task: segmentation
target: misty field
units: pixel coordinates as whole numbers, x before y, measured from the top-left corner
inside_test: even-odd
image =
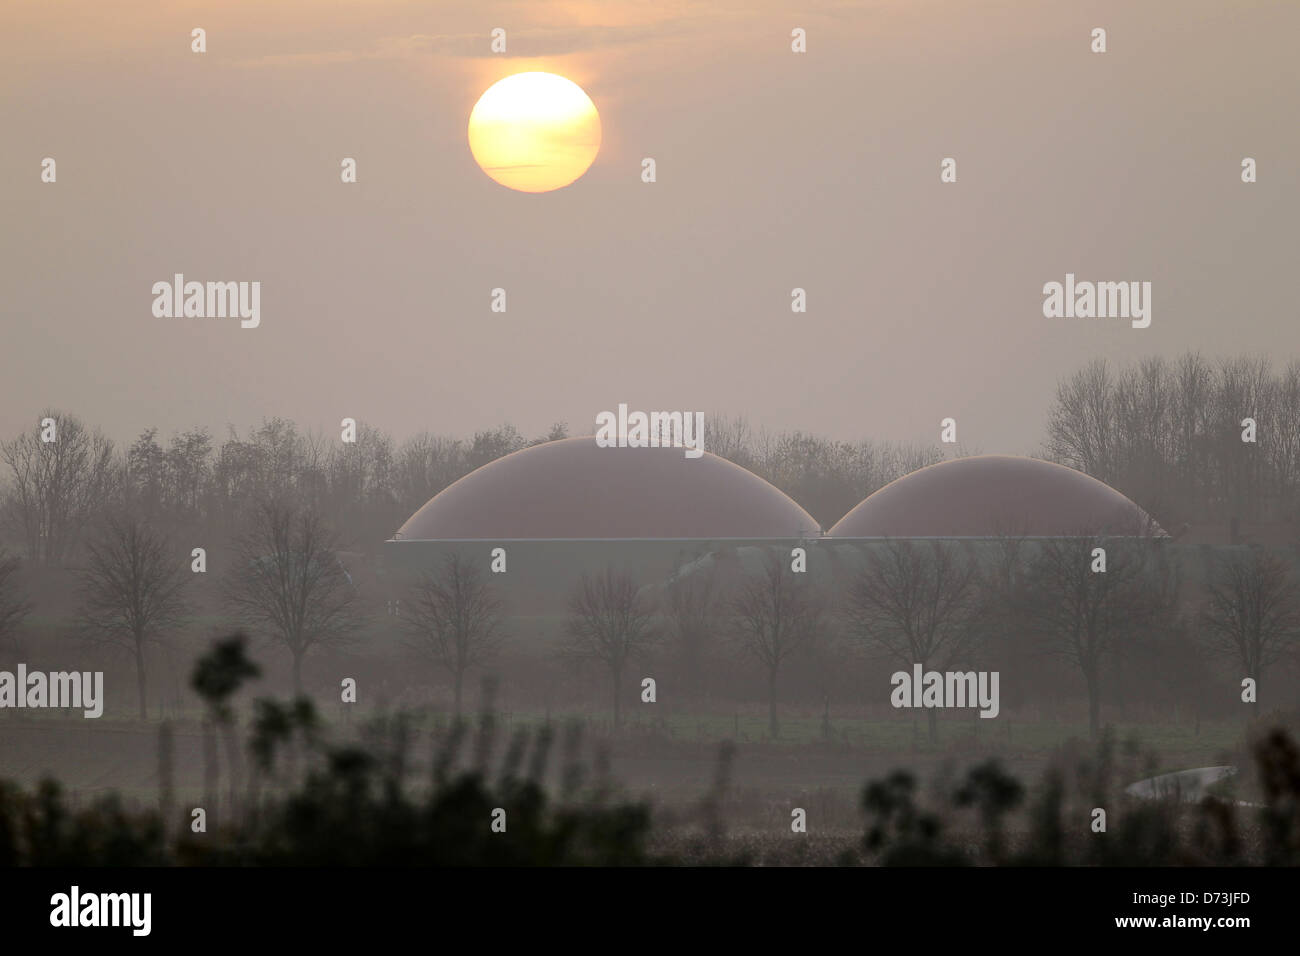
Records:
[[[866,775],[906,767],[924,775],[993,758],[1021,776],[1035,777],[1062,749],[1082,747],[1089,736],[1086,721],[1060,723],[1002,718],[972,729],[973,720],[940,721],[940,745],[929,744],[922,721],[911,719],[831,719],[827,728],[820,716],[788,714],[776,741],[766,737],[766,715],[756,706],[730,714],[677,714],[654,720],[632,718],[616,736],[605,714],[499,711],[493,717],[502,734],[535,734],[544,727],[578,726],[608,749],[611,768],[630,792],[643,794],[674,808],[699,800],[715,769],[720,744],[735,744],[734,783],[753,806],[778,805],[805,794],[816,794],[838,823],[853,823],[855,796]],[[95,722],[31,711],[0,715],[0,777],[31,786],[45,775],[60,780],[78,800],[113,791],[142,806],[157,803],[159,782],[158,735],[161,722],[114,719],[109,714]],[[1134,754],[1133,773],[1144,776],[1230,762],[1244,744],[1242,721],[1204,721],[1198,731],[1189,723],[1116,724],[1109,731]],[[174,785],[177,796],[195,800],[202,794],[202,712],[197,710],[168,720],[175,745]],[[452,724],[448,713],[412,711],[403,714],[420,746],[412,746],[412,772],[427,768],[435,740]],[[321,729],[339,740],[359,739],[359,730],[382,715],[373,711],[344,720],[324,708]]]

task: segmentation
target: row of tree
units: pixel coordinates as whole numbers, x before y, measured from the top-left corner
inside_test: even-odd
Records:
[[[1152,357],[1118,369],[1099,358],[1060,383],[1048,415],[1046,456],[1109,483],[1143,506],[1169,530],[1187,522],[1300,520],[1300,360],[1277,372],[1267,358],[1240,357],[1213,362],[1195,352],[1173,361]]]
[[[1112,657],[1137,645],[1172,646],[1182,655],[1208,649],[1255,684],[1279,662],[1300,650],[1300,579],[1292,557],[1257,547],[1224,550],[1210,557],[1200,587],[1186,588],[1187,571],[1166,543],[1156,539],[1104,539],[1084,535],[1045,540],[1005,539],[972,547],[949,541],[890,540],[862,550],[860,560],[843,569],[842,598],[835,600],[813,576],[794,572],[788,553],[776,548],[765,551],[760,567],[729,581],[715,567],[671,578],[663,589],[649,592],[628,574],[610,567],[597,574],[584,574],[570,595],[563,655],[598,662],[610,676],[615,724],[620,720],[629,666],[653,647],[668,646],[682,678],[697,672],[711,643],[720,637],[762,666],[766,676],[770,735],[779,736],[778,679],[788,661],[819,643],[850,643],[903,669],[969,670],[1006,660],[1017,644],[1036,644],[1080,672],[1088,695],[1090,732],[1099,732],[1103,682]],[[479,563],[451,553],[442,568],[421,577],[406,627],[453,677],[458,712],[465,672],[490,660],[503,639],[504,607]],[[937,742],[937,712],[928,710],[930,737]]]
[[[816,645],[852,644],[898,667],[961,671],[1006,661],[1018,644],[1049,650],[1079,672],[1088,691],[1090,726],[1096,733],[1107,663],[1119,652],[1143,644],[1169,645],[1177,655],[1203,647],[1221,652],[1240,674],[1257,682],[1300,647],[1300,583],[1293,556],[1259,547],[1220,549],[1202,569],[1186,567],[1186,556],[1159,539],[1103,539],[1084,535],[1046,540],[1008,537],[980,544],[945,541],[885,540],[840,563],[833,590],[822,577],[794,571],[788,550],[763,548],[758,567],[715,561],[651,587],[614,567],[580,577],[569,597],[563,656],[597,662],[609,674],[615,723],[621,719],[628,667],[653,647],[668,650],[683,690],[721,639],[759,664],[766,675],[771,734],[778,735],[778,678],[791,660]],[[318,510],[262,500],[238,536],[220,588],[223,616],[276,643],[290,656],[295,692],[302,692],[302,663],[316,648],[346,643],[381,616],[338,559],[338,536]],[[146,515],[126,510],[104,519],[87,544],[88,559],[79,573],[78,631],[89,641],[126,650],[135,664],[141,718],[147,714],[146,653],[151,645],[186,627],[195,611],[186,591],[193,576],[164,530]],[[399,622],[412,644],[450,674],[458,713],[467,671],[489,665],[507,637],[508,608],[479,561],[454,553],[410,583]],[[16,559],[0,560],[0,640],[13,634],[30,608],[15,586]],[[930,710],[930,733],[936,737],[936,713]]]
[[[563,423],[531,441],[509,425],[461,439],[422,433],[400,443],[378,428],[361,422],[352,442],[303,430],[288,420],[273,418],[242,437],[232,429],[221,443],[202,427],[184,431],[163,442],[152,427],[124,450],[73,415],[46,410],[31,430],[0,444],[5,475],[0,489],[0,529],[31,561],[47,566],[77,561],[81,533],[95,514],[123,504],[144,512],[171,532],[206,541],[243,521],[253,500],[291,500],[321,512],[354,546],[371,551],[432,496],[479,466],[530,445],[567,436]],[[1101,479],[1138,501],[1167,528],[1205,521],[1300,520],[1300,361],[1276,372],[1267,359],[1243,357],[1212,362],[1193,352],[1173,361],[1153,357],[1119,369],[1099,359],[1061,382],[1049,409],[1043,455]],[[753,428],[745,419],[713,416],[705,427],[709,450],[755,472],[804,505],[823,527],[829,527],[870,493],[903,475],[944,458],[937,445],[836,441],[798,431],[772,432]],[[47,424],[56,423],[56,439],[49,442]]]
[[[6,475],[0,489],[0,528],[32,563],[45,566],[76,565],[84,555],[85,532],[102,515],[129,509],[171,534],[214,547],[224,546],[230,529],[244,525],[259,501],[291,502],[325,516],[346,541],[372,551],[434,494],[477,467],[530,445],[565,437],[565,426],[558,424],[546,435],[528,441],[511,426],[477,433],[468,441],[422,433],[397,446],[388,434],[361,422],[352,442],[308,432],[281,418],[270,419],[243,438],[233,430],[219,445],[205,428],[177,433],[164,445],[152,427],[124,450],[76,416],[50,409],[41,413],[34,428],[0,444]]]
[[[76,417],[48,410],[31,430],[1,444],[0,533],[35,568],[73,566],[81,576],[80,623],[87,637],[134,650],[144,710],[144,644],[192,615],[186,568],[173,557],[197,543],[233,556],[222,584],[223,613],[281,641],[292,657],[295,681],[311,648],[354,634],[367,612],[337,555],[344,543],[375,547],[429,498],[465,473],[502,455],[567,434],[563,424],[530,441],[509,426],[461,440],[422,434],[399,444],[380,430],[361,423],[352,442],[308,433],[280,418],[218,444],[206,430],[189,430],[162,443],[152,428],[123,450]],[[768,672],[774,726],[777,676],[808,633],[847,632],[900,661],[937,665],[948,649],[982,647],[975,634],[1041,631],[1062,636],[1064,654],[1089,685],[1094,724],[1109,650],[1140,629],[1149,640],[1193,630],[1236,646],[1244,673],[1257,676],[1292,639],[1294,574],[1286,559],[1259,549],[1222,555],[1190,600],[1176,570],[1154,567],[1146,555],[1113,554],[1110,572],[1070,578],[1088,567],[1079,537],[1026,550],[1016,544],[1000,560],[969,563],[953,545],[906,545],[869,557],[864,574],[837,591],[849,595],[849,606],[832,608],[779,566],[717,585],[706,575],[679,576],[649,611],[610,611],[618,596],[646,601],[639,586],[615,572],[582,581],[571,602],[569,636],[572,652],[603,661],[619,682],[629,656],[619,645],[678,644],[687,658],[701,654],[702,635],[751,635],[742,642]],[[1242,517],[1279,522],[1300,514],[1300,362],[1276,373],[1265,360],[1241,358],[1212,363],[1193,353],[1173,362],[1153,358],[1117,371],[1097,361],[1061,383],[1050,413],[1044,454],[1109,482],[1147,506],[1169,528],[1179,521]],[[705,432],[710,450],[759,474],[805,505],[825,527],[883,484],[941,458],[938,449],[871,442],[836,442],[798,432],[773,433],[752,429],[744,419],[711,419]],[[459,586],[452,580],[428,582],[405,604],[423,615],[426,634],[456,634],[438,609]],[[18,562],[0,557],[0,636],[13,632],[30,606],[12,587]],[[477,662],[476,652],[443,658]]]
[[[317,510],[277,501],[257,502],[235,540],[228,572],[221,578],[221,605],[226,617],[281,646],[290,655],[295,692],[302,692],[301,667],[306,655],[317,647],[345,642],[356,636],[371,615],[338,555],[338,536]],[[85,544],[85,563],[76,571],[77,593],[69,603],[75,610],[75,634],[86,642],[127,652],[136,669],[140,718],[147,717],[146,657],[150,648],[193,625],[197,608],[192,591],[193,567],[180,558],[184,553],[155,519],[135,510],[121,509],[99,517]],[[0,646],[13,637],[33,606],[17,589],[17,558],[0,559]]]
[[[282,418],[271,419],[241,438],[234,430],[219,444],[206,429],[189,429],[161,442],[156,428],[147,429],[125,450],[74,415],[46,409],[31,430],[0,444],[0,533],[32,563],[44,566],[76,565],[84,557],[85,531],[101,514],[128,509],[143,515],[173,536],[216,548],[229,543],[224,536],[247,521],[252,503],[267,500],[289,501],[321,513],[351,547],[372,553],[403,521],[443,488],[482,465],[530,445],[566,437],[566,426],[557,423],[546,435],[527,440],[510,424],[461,439],[422,433],[400,443],[378,428],[359,423],[353,443],[307,431]],[[705,428],[710,450],[758,473],[802,503],[826,528],[879,486],[942,457],[938,450],[875,442],[837,442],[798,432],[754,432],[743,419],[713,418]]]

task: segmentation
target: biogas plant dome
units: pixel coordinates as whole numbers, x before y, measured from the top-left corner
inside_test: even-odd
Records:
[[[1061,537],[1097,534],[1125,536],[1165,535],[1145,511],[1107,484],[1068,467],[1036,459],[1012,456],[986,455],[946,461],[917,470],[874,492],[846,515],[827,534],[832,537],[851,538],[883,537],[922,538],[1023,536],[1030,537]]]
[[[706,452],[697,458],[686,458],[682,448],[600,447],[593,437],[578,437],[536,445],[497,459],[454,482],[419,509],[396,533],[395,540],[663,539],[792,538],[820,535],[819,525],[801,506],[765,480],[739,466]]]

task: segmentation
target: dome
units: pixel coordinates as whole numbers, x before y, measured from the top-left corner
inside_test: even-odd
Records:
[[[993,537],[1004,535],[1043,537],[1106,533],[1116,535],[1165,534],[1140,507],[1107,484],[1068,467],[1036,459],[1012,456],[985,455],[946,461],[917,470],[881,488],[857,505],[827,533],[836,537]]]
[[[401,540],[485,539],[494,540],[544,539],[719,538],[796,538],[821,532],[815,520],[783,492],[748,470],[707,452],[695,459],[687,459],[682,448],[614,448],[597,446],[594,437],[576,437],[533,446],[495,460],[454,482],[412,515],[394,537]]]

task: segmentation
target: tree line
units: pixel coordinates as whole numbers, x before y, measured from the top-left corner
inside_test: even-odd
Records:
[[[725,560],[672,576],[657,589],[612,566],[583,574],[570,592],[560,656],[594,663],[606,673],[615,727],[620,723],[625,701],[636,699],[628,681],[633,664],[656,660],[680,697],[695,697],[704,661],[736,656],[757,663],[765,677],[770,737],[779,737],[779,682],[793,659],[820,650],[835,664],[864,653],[906,672],[919,663],[924,671],[1002,670],[1022,657],[1053,656],[1079,675],[1087,695],[1089,731],[1095,738],[1103,728],[1101,705],[1111,666],[1144,657],[1153,684],[1171,681],[1194,707],[1200,691],[1191,663],[1220,668],[1237,680],[1249,677],[1251,712],[1258,717],[1262,692],[1274,703],[1287,698],[1279,665],[1300,664],[1300,556],[1257,547],[1232,548],[1197,557],[1172,550],[1167,540],[1154,537],[1109,538],[1085,533],[1046,540],[1006,537],[978,542],[893,539],[862,547],[836,569],[835,580],[794,571],[788,547],[763,548],[757,564],[733,574]],[[489,664],[505,638],[504,602],[479,563],[455,552],[421,576],[406,632],[454,681],[458,714],[466,671]],[[926,709],[930,741],[938,743],[937,710]]]
[[[1193,351],[1173,361],[1153,356],[1119,368],[1100,358],[1060,382],[1048,413],[1044,456],[1082,471],[1117,488],[1146,509],[1171,533],[1187,522],[1300,521],[1300,361],[1294,360],[1279,371],[1268,358],[1244,356],[1213,361]]]
[[[372,552],[411,514],[446,486],[485,463],[534,444],[568,436],[563,422],[530,440],[509,424],[462,439],[424,432],[400,442],[374,425],[359,423],[354,443],[310,432],[283,418],[271,418],[242,436],[234,428],[219,442],[207,428],[190,428],[162,441],[156,428],[146,428],[130,446],[120,447],[75,415],[45,409],[36,419],[57,422],[57,441],[43,443],[41,424],[0,443],[0,534],[32,564],[54,566],[79,560],[82,533],[97,516],[124,504],[184,538],[209,541],[242,524],[253,501],[292,499],[321,513],[352,547]],[[1238,357],[1214,362],[1194,352],[1174,360],[1147,358],[1119,368],[1097,359],[1061,381],[1047,411],[1042,456],[1107,482],[1143,506],[1171,532],[1188,522],[1300,521],[1300,360],[1277,371],[1266,358]],[[805,507],[826,529],[879,487],[945,457],[937,444],[834,440],[800,431],[773,432],[753,427],[745,418],[714,415],[706,422],[706,448],[766,479]]]
[[[530,445],[567,436],[563,423],[531,441],[509,425],[462,440],[421,434],[399,444],[379,429],[361,424],[355,444],[324,439],[279,418],[217,444],[206,430],[190,429],[163,443],[151,427],[124,450],[76,416],[48,410],[31,430],[1,444],[0,528],[17,555],[0,555],[0,640],[15,633],[32,606],[16,585],[20,559],[36,567],[75,567],[77,627],[87,639],[129,651],[136,666],[141,714],[146,713],[146,648],[193,616],[183,556],[193,541],[226,551],[220,606],[230,618],[277,641],[290,656],[296,690],[304,658],[316,648],[349,641],[373,614],[337,555],[354,542],[375,546],[439,490],[476,467]],[[767,678],[771,733],[778,733],[778,681],[794,656],[833,633],[904,665],[938,666],[989,647],[988,635],[1037,635],[1084,678],[1094,733],[1107,668],[1123,648],[1197,636],[1198,646],[1230,653],[1245,677],[1292,660],[1300,622],[1294,561],[1262,548],[1211,555],[1202,569],[1174,567],[1160,548],[1107,544],[1083,535],[1029,546],[1011,537],[979,560],[952,542],[893,542],[869,555],[832,604],[770,554],[762,570],[715,582],[713,573],[676,577],[654,603],[641,585],[613,567],[582,579],[569,597],[565,652],[609,668],[611,685],[620,689],[630,662],[648,646],[676,648],[684,681],[692,680],[709,640],[724,635],[761,667]],[[1116,372],[1096,361],[1062,382],[1049,413],[1045,455],[1111,482],[1167,520],[1180,514],[1284,519],[1300,509],[1300,362],[1276,374],[1264,359],[1232,359],[1213,364],[1192,353],[1176,361],[1147,359]],[[837,442],[799,432],[770,433],[752,429],[743,418],[713,418],[707,431],[712,451],[769,479],[828,525],[874,490],[941,457],[936,449],[877,442]],[[458,711],[464,672],[488,660],[504,639],[505,606],[476,571],[458,558],[413,584],[403,628],[451,672]],[[1090,571],[1090,551],[1103,543],[1112,553],[1107,574]],[[1242,443],[1242,419],[1255,421],[1258,441]],[[44,440],[49,421],[58,429],[56,441]]]
[[[269,419],[242,437],[232,428],[224,441],[217,442],[206,428],[191,428],[161,442],[156,428],[146,428],[130,446],[120,447],[75,415],[48,408],[37,415],[37,425],[10,440],[0,442],[0,458],[5,474],[0,490],[0,525],[6,538],[29,562],[43,566],[76,565],[84,555],[84,532],[106,514],[130,510],[172,535],[216,548],[247,521],[259,501],[291,501],[326,518],[347,544],[372,552],[411,514],[444,487],[482,465],[533,444],[566,437],[565,425],[556,424],[547,435],[527,440],[510,424],[460,440],[422,432],[399,445],[383,430],[360,422],[354,443],[312,433],[283,418]],[[42,440],[48,426],[39,422],[54,422],[53,441]]]

